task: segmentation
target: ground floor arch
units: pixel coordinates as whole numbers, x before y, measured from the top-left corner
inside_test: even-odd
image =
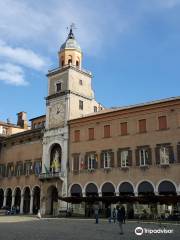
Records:
[[[21,190],[18,186],[16,189],[15,187],[14,194],[14,206],[16,209],[17,213],[21,212],[20,211],[21,199]]]
[[[7,209],[11,209],[12,199],[12,192],[11,188],[7,188],[9,189],[6,189],[6,207]]]
[[[80,185],[78,184],[74,184],[71,186],[70,193],[71,196],[80,197],[82,196],[82,189]]]
[[[40,209],[40,200],[41,190],[39,186],[35,186],[32,191],[33,197],[33,209],[32,210],[33,214],[37,214],[39,209]]]
[[[31,192],[29,187],[25,187],[24,191],[24,195],[23,208],[23,213],[27,214],[30,213],[30,204],[31,196]]]
[[[166,180],[164,181],[163,181],[159,184],[158,189],[158,193],[161,195],[175,195],[177,194],[175,185],[170,181]]]
[[[3,206],[4,198],[4,191],[1,187],[0,192],[0,210]]]
[[[51,185],[47,190],[47,194],[46,209],[46,214],[49,215],[54,215],[54,217],[57,213],[56,214],[58,203],[58,191],[57,187],[56,187],[53,185]]]
[[[119,194],[122,195],[134,195],[134,189],[131,183],[127,182],[122,182],[119,187]]]

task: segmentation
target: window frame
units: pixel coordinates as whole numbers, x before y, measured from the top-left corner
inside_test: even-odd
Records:
[[[140,148],[139,151],[139,160],[140,166],[143,166],[141,167],[146,166],[148,165],[148,157],[149,159],[147,148]],[[143,153],[143,154],[140,153],[144,152]],[[142,158],[143,156],[143,160]]]
[[[128,167],[128,163],[129,151],[127,150],[123,150],[120,152],[121,156],[121,167],[123,168],[124,167]],[[122,155],[126,152],[127,154],[126,159],[123,159],[123,157],[126,157]],[[124,161],[125,164],[123,164]]]
[[[169,148],[166,146],[161,146],[159,149],[159,155],[160,161],[160,165],[169,165],[170,161],[170,157]],[[167,160],[166,158],[163,162],[162,160],[163,156],[165,156],[166,153],[167,150],[168,156],[165,157],[169,157],[168,158],[168,161],[165,160]],[[162,148],[164,150],[163,153],[161,152]]]
[[[79,110],[83,110],[84,108],[84,102],[81,100],[79,100]]]
[[[111,165],[111,156],[110,152],[103,152],[103,163],[104,169],[109,169]],[[106,165],[107,163],[107,167]]]

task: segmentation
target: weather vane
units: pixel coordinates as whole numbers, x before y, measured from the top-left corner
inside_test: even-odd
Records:
[[[69,29],[72,30],[77,29],[75,23],[71,23],[69,28],[68,26],[67,29],[68,31]]]

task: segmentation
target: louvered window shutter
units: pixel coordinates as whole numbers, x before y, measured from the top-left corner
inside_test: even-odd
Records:
[[[132,166],[132,150],[128,150],[128,166]]]
[[[139,153],[139,149],[137,149],[135,150],[136,158],[136,166],[140,166],[140,160]]]
[[[156,164],[160,164],[160,147],[156,147],[155,149],[156,163]]]

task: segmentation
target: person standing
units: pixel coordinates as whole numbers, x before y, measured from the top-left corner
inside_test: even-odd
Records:
[[[123,214],[122,207],[121,209],[118,205],[117,208],[117,220],[119,223],[120,233],[121,235],[124,234],[123,231]]]
[[[98,224],[99,222],[99,210],[98,206],[95,206],[94,211],[95,219],[95,223]]]
[[[125,208],[122,204],[121,208],[123,216],[123,222],[125,225],[125,221],[126,215]]]
[[[116,223],[117,217],[117,210],[118,209],[114,208],[112,214],[114,223]]]

